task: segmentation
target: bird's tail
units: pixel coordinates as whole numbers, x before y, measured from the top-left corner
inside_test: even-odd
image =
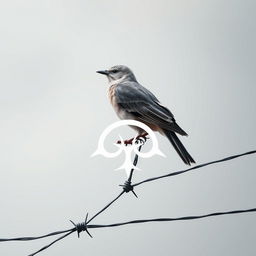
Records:
[[[190,165],[192,164],[190,163],[195,163],[194,159],[191,156],[181,142],[175,133],[175,132],[170,131],[166,130],[164,130],[164,133],[167,137],[173,146],[176,151],[179,155],[185,164]]]

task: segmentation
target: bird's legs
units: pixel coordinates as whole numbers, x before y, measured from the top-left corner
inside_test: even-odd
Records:
[[[134,139],[135,139],[135,141],[145,142],[148,138],[147,137],[148,133],[147,132],[143,132],[145,133],[140,134],[134,138],[133,138],[126,140],[124,140],[124,144],[127,146],[128,145],[132,145]],[[121,141],[119,140],[118,139],[117,144],[121,144]]]

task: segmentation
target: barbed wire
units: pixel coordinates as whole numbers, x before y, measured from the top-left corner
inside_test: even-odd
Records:
[[[191,220],[204,218],[223,215],[239,214],[243,213],[256,212],[256,208],[252,208],[252,209],[241,210],[237,210],[222,212],[217,212],[208,214],[200,215],[188,216],[173,218],[163,218],[145,219],[135,220],[124,222],[110,224],[100,225],[87,225],[87,228],[101,228],[114,227],[126,225],[143,223],[152,222],[163,222],[178,221]]]
[[[245,213],[256,212],[256,208],[235,210],[231,211],[218,212],[210,213],[202,215],[197,215],[180,217],[172,218],[163,218],[147,219],[133,220],[124,222],[108,224],[88,224],[93,220],[99,215],[107,209],[115,202],[125,193],[131,192],[137,197],[136,193],[133,191],[134,187],[146,183],[160,179],[178,175],[197,169],[210,165],[226,161],[229,161],[233,159],[248,155],[255,154],[256,150],[245,152],[245,153],[234,155],[218,160],[213,161],[198,165],[184,170],[173,172],[163,175],[146,179],[132,185],[132,180],[134,169],[132,169],[128,178],[122,186],[122,191],[111,201],[104,207],[95,214],[88,220],[88,212],[84,222],[76,224],[72,221],[70,222],[75,226],[72,228],[60,231],[52,232],[45,235],[30,237],[3,238],[0,238],[0,242],[17,241],[29,241],[41,239],[53,236],[62,235],[50,243],[33,253],[27,256],[33,256],[47,249],[54,244],[75,232],[77,232],[78,237],[81,232],[86,231],[91,238],[92,236],[87,229],[99,228],[116,227],[121,226],[135,224],[151,222],[160,222],[181,221],[197,219],[206,218],[215,216],[237,214]],[[139,155],[135,154],[133,165],[136,166],[138,162],[138,156]],[[145,139],[144,143],[139,146],[138,151],[140,151],[143,145],[146,141]]]
[[[234,159],[237,158],[247,155],[254,154],[256,153],[256,150],[251,151],[247,152],[244,153],[231,156],[218,160],[213,161],[206,163],[198,165],[195,166],[187,169],[175,172],[169,173],[168,174],[155,177],[147,179],[137,183],[133,184],[133,187],[149,182],[164,178],[178,175],[191,171],[197,169],[210,165],[226,161],[229,161]]]

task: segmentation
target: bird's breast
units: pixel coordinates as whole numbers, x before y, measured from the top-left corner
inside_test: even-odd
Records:
[[[120,119],[133,119],[133,116],[124,109],[117,103],[116,99],[115,90],[117,85],[115,84],[113,85],[111,85],[108,90],[108,97],[110,101],[110,102],[114,109],[117,115]]]
[[[118,106],[116,100],[115,92],[116,86],[117,85],[113,85],[109,87],[108,92],[108,97],[112,106],[115,108]]]

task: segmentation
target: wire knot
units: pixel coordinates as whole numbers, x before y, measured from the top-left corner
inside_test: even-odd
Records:
[[[138,197],[134,191],[133,188],[135,187],[132,185],[130,180],[128,180],[122,185],[120,185],[126,193],[130,192],[130,191],[136,196],[134,197]]]
[[[80,237],[80,233],[84,231],[86,231],[86,232],[92,239],[92,235],[89,232],[87,228],[87,226],[88,212],[86,215],[85,221],[80,223],[76,223],[78,224],[74,223],[71,219],[70,221],[75,227],[76,230],[78,235],[78,239]]]
[[[127,181],[129,180],[125,181],[124,185],[120,185],[122,186],[124,191],[127,193],[133,190],[133,185],[131,185],[131,181]]]

